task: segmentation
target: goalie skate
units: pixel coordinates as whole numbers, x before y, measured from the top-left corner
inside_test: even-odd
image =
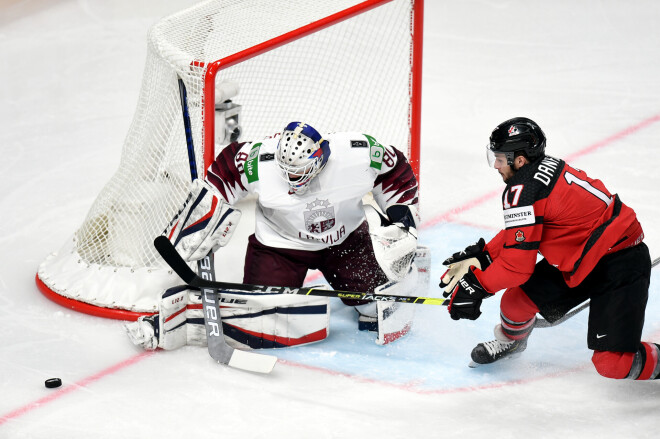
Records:
[[[505,358],[510,359],[517,358],[526,348],[529,335],[521,340],[513,340],[507,337],[502,331],[501,325],[498,324],[494,330],[496,339],[488,342],[480,343],[472,350],[471,355],[472,360],[469,364],[469,367],[474,368],[478,367],[482,365],[489,364]]]
[[[377,305],[374,301],[370,303],[356,306],[355,309],[358,313],[358,330],[365,331],[378,332],[378,324]]]

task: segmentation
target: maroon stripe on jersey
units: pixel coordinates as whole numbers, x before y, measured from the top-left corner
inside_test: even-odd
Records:
[[[419,200],[417,196],[416,197],[417,191],[417,186],[415,186],[415,187],[407,191],[401,196],[399,201],[401,202],[411,200],[409,204],[417,204]]]
[[[242,190],[246,190],[241,181],[241,171],[236,167],[235,160],[235,155],[245,143],[233,143],[225,147],[213,162],[207,175],[207,180],[217,188],[225,199],[225,201],[229,201],[228,191],[233,194],[232,188],[238,185]]]
[[[397,203],[404,203],[409,202],[413,204],[417,202],[417,182],[411,167],[403,154],[395,148],[393,148],[397,157],[397,163],[390,171],[378,176],[374,183],[374,187],[382,184],[383,194],[389,195],[391,199],[398,195]]]

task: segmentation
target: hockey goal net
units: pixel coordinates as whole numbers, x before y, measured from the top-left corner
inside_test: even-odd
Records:
[[[120,319],[133,319],[156,311],[158,294],[165,288],[181,283],[153,250],[152,239],[161,234],[186,197],[191,177],[178,80],[185,83],[198,176],[202,176],[215,155],[231,139],[254,140],[279,132],[288,121],[301,120],[324,132],[353,130],[367,133],[408,153],[413,168],[418,175],[423,0],[216,0],[201,3],[160,20],[148,33],[148,52],[137,109],[124,144],[119,168],[100,193],[81,226],[63,248],[47,257],[38,270],[36,282],[46,296],[65,306],[91,314]]]

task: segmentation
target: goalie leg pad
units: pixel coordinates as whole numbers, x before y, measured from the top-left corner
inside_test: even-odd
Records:
[[[248,347],[253,349],[293,347],[321,341],[329,335],[329,301],[328,297],[301,296],[282,294],[272,294],[246,293],[222,291],[220,304],[223,329],[227,342],[234,347],[243,348]]]
[[[166,350],[173,350],[189,344],[199,344],[197,343],[189,343],[188,336],[189,325],[188,318],[188,311],[189,307],[194,307],[194,303],[190,302],[195,300],[195,294],[185,286],[179,286],[167,290],[163,293],[160,305],[159,319],[160,323],[160,336],[158,344],[159,347]],[[205,335],[203,319],[200,326]],[[199,305],[201,310],[201,300],[198,300]],[[206,341],[204,336],[204,346]]]
[[[151,316],[140,317],[137,321],[124,325],[129,337],[134,344],[142,347],[147,350],[153,350],[157,348],[172,350],[188,344],[187,333],[187,322],[186,313],[189,301],[190,291],[186,286],[178,286],[166,290],[162,293],[158,313]],[[202,320],[202,334],[204,326]]]
[[[376,301],[355,307],[359,314],[358,319],[358,329],[371,331],[379,333],[375,344],[383,345],[388,344],[406,335],[411,330],[416,305],[397,302]],[[420,284],[420,273],[414,263],[410,269],[409,274],[399,282],[388,282],[376,288],[373,294],[394,295],[404,295],[409,296],[414,295]]]
[[[378,302],[378,337],[375,344],[382,345],[388,344],[404,336],[411,330],[415,309],[415,305],[395,302]]]
[[[162,293],[159,305],[159,313],[148,317],[140,317],[137,321],[124,325],[129,337],[134,344],[142,347],[147,350],[152,350],[159,348],[166,350],[173,350],[188,345],[206,346],[207,342],[203,316],[202,311],[201,296],[197,290],[192,290],[185,286],[177,286],[166,290]]]
[[[279,348],[304,345],[326,339],[329,333],[329,297],[299,296],[287,294],[267,294],[231,291],[221,291],[219,303],[224,335],[227,343],[233,347],[246,349]],[[126,329],[132,342],[149,350],[159,348],[171,350],[187,345],[206,346],[207,342],[201,295],[198,289],[190,289],[186,286],[179,286],[168,289],[162,294],[158,314],[146,318],[142,317],[136,322],[126,325]]]
[[[378,333],[378,337],[375,344],[383,345],[388,344],[406,335],[411,329],[415,311],[415,305],[396,302],[377,302]],[[414,295],[419,284],[419,273],[415,264],[413,263],[407,276],[403,278],[400,282],[390,282],[378,287],[373,294],[403,295],[408,296]]]

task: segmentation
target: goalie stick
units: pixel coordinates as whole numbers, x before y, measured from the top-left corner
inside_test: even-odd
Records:
[[[265,373],[271,372],[277,360],[277,357],[239,350],[228,345],[224,338],[218,303],[218,292],[211,286],[201,288],[204,313],[204,321],[209,355],[218,362],[232,367],[252,372]],[[186,88],[183,81],[180,77],[178,80],[180,96],[190,168],[191,177],[193,181],[198,178],[189,112],[188,109]],[[198,261],[198,268],[201,276],[211,281],[215,278],[213,253],[209,252],[207,256]],[[162,236],[168,243],[168,239]]]
[[[542,318],[537,318],[535,326],[537,328],[543,328],[552,327],[562,323],[567,320],[574,316],[585,309],[590,306],[590,301],[586,301],[586,302],[570,311],[565,315],[556,321],[551,323],[546,320]],[[652,261],[651,267],[653,268],[660,264],[660,257],[659,257]]]
[[[265,286],[235,283],[220,282],[197,275],[181,257],[167,237],[159,236],[154,241],[154,246],[161,256],[167,263],[187,285],[197,287],[202,289],[207,288],[268,293],[276,293],[332,297],[350,299],[384,301],[408,303],[438,305],[444,304],[447,299],[439,298],[375,294],[334,290],[327,290],[313,287],[309,288],[305,287],[296,288],[272,286]]]

